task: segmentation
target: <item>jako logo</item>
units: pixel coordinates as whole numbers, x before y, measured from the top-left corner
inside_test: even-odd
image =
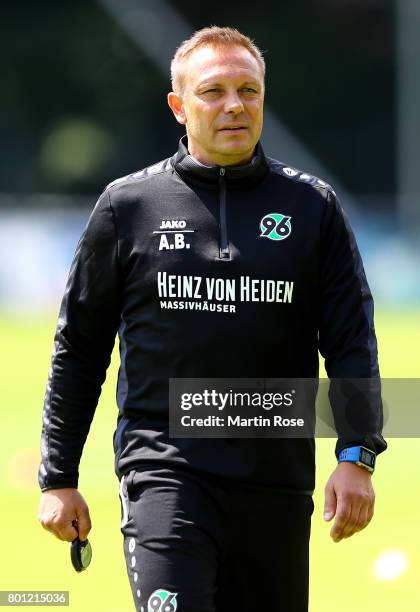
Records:
[[[149,598],[148,603],[148,612],[175,612],[177,609],[177,604],[176,597],[178,593],[172,593],[167,591],[163,589],[156,589]]]
[[[289,236],[292,230],[291,223],[291,217],[278,213],[269,213],[262,218],[260,222],[260,228],[261,232],[260,237],[264,237],[278,241],[283,240]]]
[[[175,220],[162,220],[160,228],[161,230],[166,229],[185,229],[186,227],[186,221],[184,220],[179,220],[173,219]]]

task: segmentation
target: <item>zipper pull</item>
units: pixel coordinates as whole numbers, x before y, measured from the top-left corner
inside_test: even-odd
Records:
[[[225,180],[226,168],[224,167],[220,167],[219,174],[219,204],[220,210],[219,214],[220,216],[219,221],[220,233],[220,246],[219,255],[220,259],[225,259],[230,260],[230,255],[229,244],[227,235],[226,220],[226,178]]]

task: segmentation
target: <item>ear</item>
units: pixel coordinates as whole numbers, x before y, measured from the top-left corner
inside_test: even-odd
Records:
[[[169,92],[167,98],[168,104],[174,114],[175,118],[179,123],[184,125],[187,123],[187,119],[185,113],[183,104],[180,96],[174,92]]]

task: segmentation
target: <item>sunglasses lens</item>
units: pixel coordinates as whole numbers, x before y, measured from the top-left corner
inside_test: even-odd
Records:
[[[73,566],[77,572],[84,571],[89,565],[91,561],[92,555],[92,549],[89,541],[87,540],[81,541],[78,537],[71,543],[71,559]]]

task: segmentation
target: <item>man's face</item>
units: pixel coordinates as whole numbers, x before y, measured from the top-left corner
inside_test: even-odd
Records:
[[[198,49],[190,55],[183,67],[184,73],[184,90],[181,97],[171,92],[168,96],[168,102],[178,121],[186,125],[189,152],[204,164],[230,165],[247,163],[252,157],[255,146],[261,135],[263,120],[264,82],[262,71],[256,59],[247,49],[241,46],[228,46],[217,49],[209,46]]]

